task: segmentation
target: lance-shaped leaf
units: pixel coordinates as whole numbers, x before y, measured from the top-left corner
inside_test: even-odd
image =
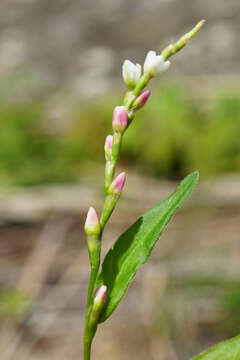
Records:
[[[240,336],[238,336],[231,339],[221,343],[211,348],[197,356],[192,359],[193,360],[240,360]]]
[[[104,260],[101,271],[98,277],[96,287],[102,285],[106,285],[108,289],[108,295],[106,303],[99,320],[101,322],[105,321],[115,309],[125,294],[139,267],[146,262],[154,246],[158,240],[161,234],[173,215],[179,208],[185,199],[189,196],[198,180],[198,173],[194,172],[188,176],[181,182],[173,193],[166,199],[156,205],[142,216],[125,232],[121,235],[107,254]]]

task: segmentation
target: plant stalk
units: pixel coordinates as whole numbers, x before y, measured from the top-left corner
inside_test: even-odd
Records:
[[[113,136],[112,154],[111,158],[107,158],[105,170],[104,191],[104,202],[100,222],[100,232],[91,234],[87,236],[89,256],[90,260],[91,268],[86,308],[84,335],[84,355],[83,360],[91,360],[91,350],[92,342],[98,326],[97,319],[93,325],[90,322],[91,313],[93,308],[94,300],[94,292],[96,285],[96,280],[99,272],[101,252],[101,239],[104,228],[116,205],[120,195],[113,194],[109,193],[109,189],[113,180],[114,175],[121,149],[122,138],[124,131],[119,131],[115,128]],[[128,125],[130,124],[135,114],[134,102],[149,82],[152,77],[150,73],[143,73],[134,90],[126,94],[124,102],[125,108],[128,112]],[[189,32],[183,36],[175,43],[170,45],[163,50],[161,54],[165,60],[178,52],[186,45],[189,40],[193,38],[203,25],[205,21],[202,20]]]

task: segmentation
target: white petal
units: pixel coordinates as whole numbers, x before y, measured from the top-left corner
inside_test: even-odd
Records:
[[[164,71],[165,71],[170,67],[171,63],[170,61],[165,61],[164,64]]]
[[[144,64],[144,71],[150,71],[153,66],[154,66],[156,58],[156,52],[154,51],[149,51],[147,54]]]
[[[126,59],[123,63],[122,68],[122,75],[125,80],[127,69],[127,61]]]
[[[135,68],[136,74],[136,81],[138,81],[140,79],[142,71],[142,68],[140,64],[136,64]]]
[[[125,83],[128,84],[134,81],[135,73],[135,65],[129,60],[125,60],[123,66],[123,78]]]
[[[157,75],[165,71],[169,68],[170,64],[170,62],[168,61],[164,61],[163,57],[161,56],[159,56],[157,64],[154,71],[155,75]]]
[[[131,61],[127,60],[125,60],[122,67],[122,73],[124,80],[128,77],[129,69],[131,65]]]
[[[164,64],[164,60],[162,56],[161,55],[157,55],[159,56],[156,56],[156,60],[155,64],[154,73],[158,74],[157,73],[162,71],[162,68]]]

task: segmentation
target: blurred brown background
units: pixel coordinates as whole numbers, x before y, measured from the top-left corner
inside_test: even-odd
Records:
[[[95,206],[99,212],[102,206],[103,158],[103,141],[111,129],[112,107],[121,104],[125,89],[121,77],[121,65],[125,58],[142,63],[148,50],[160,50],[192,27],[198,20],[205,18],[208,22],[194,40],[171,60],[172,64],[168,72],[151,82],[152,95],[145,109],[141,110],[124,138],[123,151],[118,170],[126,170],[128,177],[123,196],[105,232],[103,248],[104,254],[119,234],[141,214],[169,194],[180,179],[197,168],[200,172],[201,181],[194,193],[170,224],[154,250],[150,260],[138,273],[124,300],[110,319],[100,327],[94,344],[93,359],[140,360],[180,360],[187,359],[216,342],[240,333],[239,231],[240,227],[240,106],[239,63],[240,0],[131,0],[78,1],[74,0],[2,0],[0,4],[0,257],[0,351],[2,360],[52,359],[73,360],[82,358],[82,330],[89,271],[88,256],[82,227],[89,205]]]

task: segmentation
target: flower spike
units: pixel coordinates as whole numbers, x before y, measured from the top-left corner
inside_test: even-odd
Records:
[[[204,21],[202,20],[190,31],[184,35],[176,42],[169,45],[159,55],[154,51],[148,51],[143,67],[143,72],[141,65],[135,64],[129,60],[125,60],[122,66],[122,74],[124,82],[128,89],[124,97],[123,105],[115,107],[113,113],[112,122],[113,134],[106,137],[104,147],[106,162],[105,166],[104,189],[104,201],[100,219],[99,219],[95,209],[91,207],[88,212],[85,224],[85,228],[89,259],[91,268],[86,308],[85,326],[84,333],[83,360],[90,360],[92,342],[99,324],[107,319],[120,301],[126,290],[131,280],[139,266],[146,261],[152,248],[158,237],[155,230],[155,220],[149,223],[149,219],[160,214],[155,213],[154,211],[146,215],[144,226],[140,228],[143,239],[150,227],[154,233],[155,240],[148,244],[146,240],[143,247],[134,249],[128,254],[132,259],[134,256],[133,266],[126,266],[126,260],[123,265],[123,271],[118,267],[122,265],[118,260],[119,254],[126,250],[118,247],[118,242],[111,249],[101,265],[101,257],[102,237],[105,227],[119,200],[126,181],[126,175],[124,172],[115,177],[114,176],[121,151],[122,141],[124,133],[133,120],[137,111],[145,105],[150,95],[150,91],[147,89],[150,79],[167,70],[170,65],[169,58],[180,50],[193,38],[203,25]],[[165,226],[182,202],[190,193],[198,178],[197,171],[185,179],[177,190],[181,196],[175,196],[175,191],[172,196],[174,202],[169,204],[169,212],[166,208],[166,220],[163,225]],[[116,266],[121,273],[121,277],[117,276],[116,283],[113,288],[108,280],[109,274]],[[132,236],[137,231],[139,236],[139,229],[134,228],[130,231]],[[108,287],[102,283],[107,282]],[[157,232],[161,233],[161,228]]]

